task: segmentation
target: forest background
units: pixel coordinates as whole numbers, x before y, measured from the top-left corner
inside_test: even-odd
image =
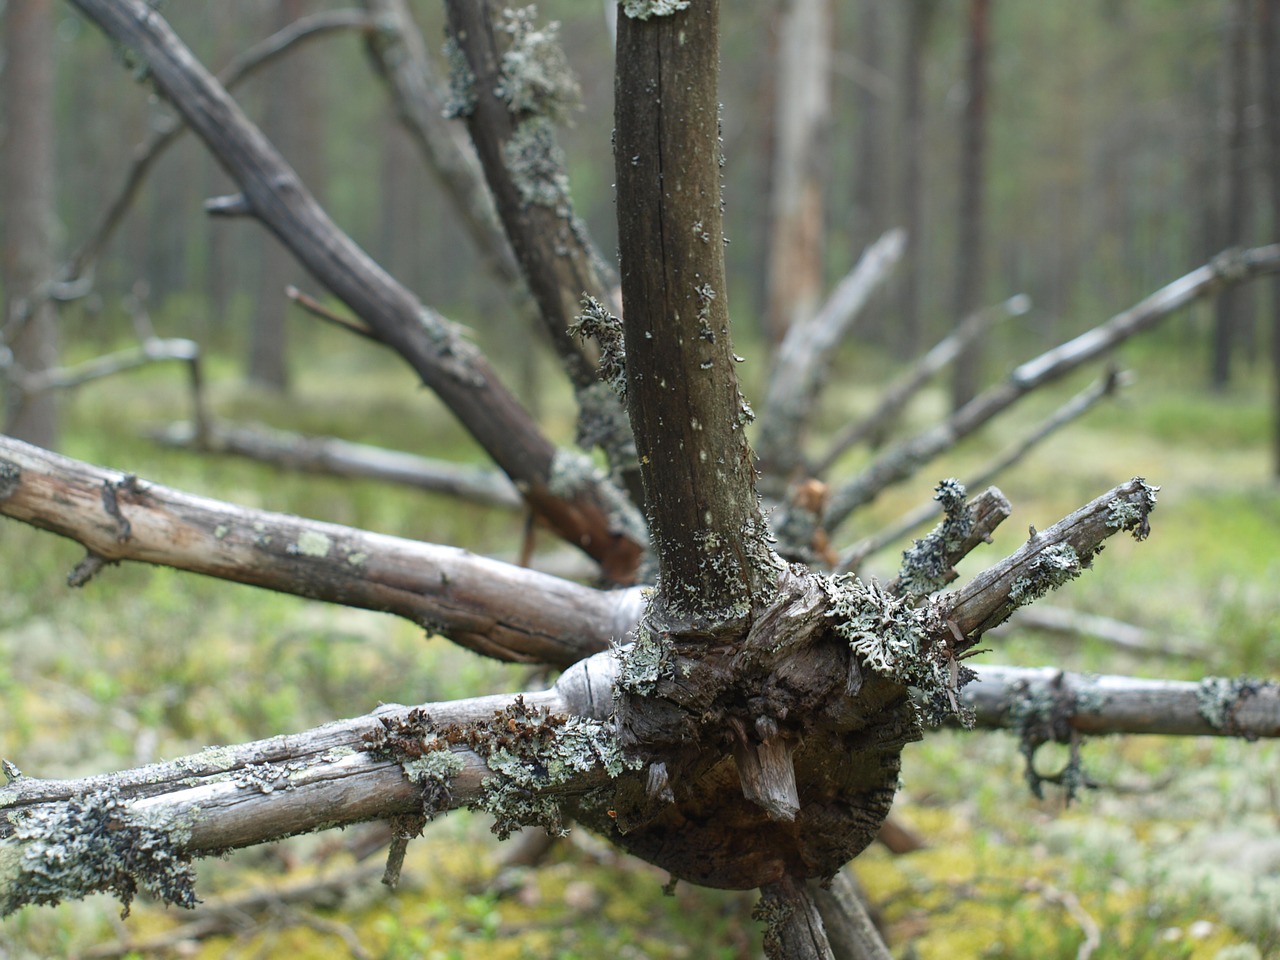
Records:
[[[1253,4],[1097,0],[1080,4],[994,3],[991,13],[985,239],[978,303],[1027,294],[1034,308],[989,336],[985,377],[1093,325],[1232,245],[1272,242],[1260,53],[1241,21]],[[863,857],[865,883],[900,945],[928,915],[914,950],[960,950],[973,929],[998,930],[988,956],[1043,956],[1050,931],[1073,957],[1091,921],[1103,929],[1096,956],[1218,956],[1242,943],[1267,956],[1279,948],[1280,760],[1272,746],[1138,740],[1091,748],[1094,774],[1109,787],[1070,809],[1024,795],[1015,743],[939,735],[914,751],[902,813],[931,843],[915,855]],[[105,754],[133,763],[366,711],[375,700],[413,702],[515,687],[521,672],[474,659],[389,620],[149,570],[123,569],[69,599],[62,579],[79,557],[74,548],[6,522],[5,555],[30,558],[0,582],[0,751],[49,776],[101,769]],[[1228,383],[1212,384],[1213,304],[1188,309],[1124,352],[1140,379],[1125,397],[1001,480],[1028,523],[1045,522],[1120,477],[1142,472],[1166,488],[1153,544],[1076,587],[1064,602],[1186,640],[1198,657],[1149,663],[1099,643],[1020,633],[1009,660],[1197,678],[1208,673],[1274,673],[1280,503],[1269,472],[1272,288],[1256,283],[1232,298],[1239,338]],[[143,311],[159,333],[201,343],[217,415],[465,458],[476,453],[394,362],[292,313],[282,289],[309,283],[255,223],[203,216],[202,201],[233,190],[199,143],[185,136],[162,160],[94,272],[93,293],[59,308],[63,359],[77,361],[132,342]],[[338,34],[306,45],[251,78],[236,94],[345,230],[412,289],[470,329],[528,403],[571,434],[569,400],[504,297],[459,235],[356,37]],[[281,951],[288,936],[343,944],[350,931],[372,956],[466,955],[479,939],[514,956],[683,955],[710,916],[723,956],[751,955],[750,898],[692,890],[665,902],[653,874],[582,840],[541,873],[490,884],[492,870],[450,843],[485,835],[485,823],[453,817],[416,849],[423,868],[388,913],[358,894],[341,914],[278,912],[209,953]],[[66,453],[241,502],[512,556],[521,533],[512,517],[361,483],[303,479],[245,463],[198,460],[159,449],[140,436],[187,403],[179,373],[157,369],[82,389],[62,402]],[[820,166],[825,196],[821,271],[828,287],[905,211],[904,61],[911,36],[906,4],[833,3],[830,127]],[[954,326],[968,4],[933,3],[923,49],[921,230],[908,249],[920,279],[918,333],[903,338],[901,273],[876,299],[840,359],[850,384],[825,413],[830,428],[869,405],[886,373]],[[764,3],[725,6],[722,86],[730,300],[748,385],[764,373],[775,100],[776,9]],[[67,8],[55,6],[57,246],[64,255],[86,234],[116,189],[134,146],[170,114],[145,87],[129,83],[121,54]],[[544,2],[583,85],[583,111],[562,135],[577,210],[604,251],[615,249],[610,142],[612,49],[601,3]],[[203,4],[164,3],[163,12],[203,61],[215,67],[291,19],[339,4],[287,0]],[[114,930],[110,904],[24,912],[0,932],[0,957],[75,951],[172,927],[179,918],[159,913]],[[267,873],[311,874],[342,858],[318,840],[292,851],[212,865],[227,890],[254,886]],[[1005,444],[1006,432],[977,438],[936,475],[959,475]],[[927,497],[933,474],[879,503],[867,526]],[[442,11],[426,2],[413,5],[427,38],[442,37]],[[922,421],[946,407],[945,389],[925,396],[912,416]],[[1240,231],[1230,231],[1233,188],[1249,197]],[[1233,70],[1248,77],[1245,110],[1232,105]],[[1236,116],[1246,133],[1242,165],[1231,162]],[[275,349],[254,336],[282,322]],[[1062,399],[1032,402],[1024,424]]]

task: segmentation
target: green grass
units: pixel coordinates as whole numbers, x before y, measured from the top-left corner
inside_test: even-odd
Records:
[[[1280,818],[1280,753],[1273,744],[1116,737],[1086,745],[1088,770],[1104,786],[1071,806],[1029,796],[1011,737],[940,732],[907,750],[899,814],[929,837],[930,849],[899,858],[873,847],[858,870],[903,957],[1072,958],[1082,942],[1082,913],[1102,930],[1097,958],[1162,957],[1217,958],[1231,944],[1256,943],[1260,956],[1280,956],[1278,866],[1248,874],[1232,859],[1242,849],[1266,853]],[[421,702],[526,687],[528,671],[484,661],[392,618],[138,565],[108,568],[82,590],[68,590],[63,579],[82,554],[76,546],[8,521],[0,522],[0,753],[36,777],[98,772],[364,713],[380,702]],[[1150,378],[1027,458],[999,482],[1015,503],[1014,519],[961,569],[968,576],[1018,545],[1030,523],[1042,527],[1123,479],[1139,473],[1163,487],[1149,542],[1109,545],[1090,573],[1050,602],[1117,617],[1198,642],[1214,651],[1208,663],[1138,659],[1095,642],[1018,633],[993,642],[988,660],[1192,678],[1250,672],[1276,676],[1280,623],[1280,492],[1271,477],[1264,385],[1250,382],[1220,398],[1187,388],[1176,370]],[[309,925],[286,911],[251,935],[205,943],[197,956],[343,956],[345,930],[373,957],[750,957],[760,948],[749,895],[678,887],[674,897],[661,896],[665,877],[585,836],[561,848],[545,868],[494,880],[500,850],[479,816],[445,817],[411,845],[402,891],[362,890]],[[244,461],[203,458],[152,446],[140,431],[187,410],[178,370],[158,368],[81,389],[66,405],[68,454],[208,496],[489,552],[514,551],[521,534],[519,518],[377,484],[297,476]],[[213,404],[221,415],[462,459],[480,459],[478,450],[401,364],[323,330],[306,342],[296,393],[286,400],[242,388],[231,359],[209,357]],[[25,910],[0,927],[0,957],[63,957],[127,931],[136,937],[172,928],[182,917],[144,904],[121,927],[104,899],[60,908]],[[986,430],[912,482],[887,492],[842,531],[842,541],[862,535],[928,496],[938,478],[972,471],[1088,379],[1082,378]],[[234,891],[352,866],[332,836],[292,841],[280,857],[251,852],[202,867],[206,894]],[[875,399],[861,360],[823,413],[829,428]],[[570,408],[562,391],[548,391],[540,403],[560,440],[571,435]],[[907,423],[922,424],[943,405],[938,391],[914,404]]]

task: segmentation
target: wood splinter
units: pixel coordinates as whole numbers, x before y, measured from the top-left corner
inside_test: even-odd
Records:
[[[759,718],[755,724],[758,740],[749,737],[743,723],[735,718],[732,722],[734,733],[734,755],[744,796],[763,808],[772,821],[794,822],[800,808],[794,767],[792,761],[793,743],[781,735],[776,722],[769,718]]]

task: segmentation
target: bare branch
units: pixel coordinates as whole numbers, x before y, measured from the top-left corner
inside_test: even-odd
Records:
[[[1059,607],[1036,604],[1019,609],[997,633],[1003,634],[1020,629],[1029,629],[1081,637],[1093,637],[1126,652],[1147,656],[1192,660],[1202,663],[1212,662],[1216,653],[1209,648],[1193,645],[1184,638],[1172,637],[1163,632],[1120,621],[1113,618]]]
[[[811,893],[803,882],[789,877],[784,877],[761,888],[761,900],[754,913],[754,917],[767,923],[764,940],[765,954],[769,960],[835,960],[822,920]]]
[[[0,513],[80,542],[102,562],[128,560],[158,564],[305,597],[396,614],[475,651],[498,659],[566,665],[600,650],[629,630],[639,616],[643,604],[638,591],[599,591],[463,551],[265,511],[251,510],[181,492],[77,461],[0,436]]]
[[[95,261],[131,206],[153,164],[188,128],[181,117],[174,117],[136,148],[131,165],[119,190],[85,240],[62,267],[59,287],[73,285]],[[233,89],[264,65],[303,42],[337,31],[369,29],[372,21],[368,14],[357,10],[331,10],[303,17],[238,55],[217,76],[226,89]]]
[[[939,342],[882,391],[876,409],[840,434],[826,454],[808,469],[812,476],[823,476],[846,451],[865,441],[877,447],[889,432],[904,406],[934,376],[953,362],[967,346],[983,335],[998,321],[1026,313],[1030,308],[1030,300],[1024,295],[1017,295],[996,306],[978,311],[959,324],[953,332]]]
[[[964,438],[1035,389],[1059,379],[1085,363],[1102,356],[1136,334],[1149,329],[1178,309],[1233,285],[1261,276],[1280,272],[1280,244],[1246,250],[1232,250],[1170,284],[1102,324],[1016,368],[1006,381],[978,395],[944,422],[891,448],[850,481],[834,490],[824,523],[829,532],[839,526],[853,511],[875,498],[882,490],[913,475],[920,467]]]
[[[813,881],[808,881],[808,889],[820,912],[835,960],[892,960],[892,956],[880,935],[869,913],[856,877],[849,866],[842,870],[826,885]]]
[[[154,434],[156,440],[166,445],[219,454],[231,454],[293,470],[318,474],[379,480],[452,496],[480,504],[513,510],[523,507],[523,500],[504,475],[496,471],[328,437],[309,436],[258,426],[217,423],[211,425],[201,439],[188,423],[177,422]]]
[[[398,352],[436,393],[521,490],[532,509],[562,537],[597,560],[612,580],[630,582],[645,545],[641,525],[620,491],[601,476],[555,448],[460,329],[424,305],[379,266],[333,223],[286,163],[215,80],[200,65],[155,10],[141,0],[74,0],[76,6],[113,38],[133,50],[146,63],[158,88],[175,104],[238,185],[256,215],[315,277],[319,278],[360,317],[377,338]]]
[[[1113,368],[1102,378],[1064,404],[1016,444],[999,455],[965,483],[965,487],[976,487],[989,483],[1055,432],[1089,411],[1097,402],[1114,395],[1117,390],[1131,382],[1132,375],[1117,371]],[[840,555],[835,569],[855,572],[867,558],[901,539],[938,514],[940,508],[934,501],[921,505],[878,533],[859,542]]]
[[[1173,736],[1236,736],[1251,739],[1280,737],[1280,684],[1247,678],[1230,679],[1211,677],[1197,682],[1072,673],[1052,668],[1027,668],[986,665],[975,667],[978,677],[960,692],[965,703],[975,711],[977,726],[1026,732],[1033,725],[1040,741],[1070,742],[1072,735],[1145,734]]]
[[[779,348],[771,374],[765,406],[761,415],[758,448],[761,472],[783,485],[803,459],[801,442],[813,413],[819,391],[830,370],[834,348],[848,333],[876,291],[886,280],[904,252],[906,237],[900,228],[888,232],[866,250],[852,271],[837,285],[824,305],[810,318],[791,325]]]

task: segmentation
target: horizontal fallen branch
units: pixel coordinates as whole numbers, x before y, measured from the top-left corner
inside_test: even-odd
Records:
[[[523,507],[523,500],[505,475],[492,469],[440,460],[330,437],[309,436],[258,425],[241,425],[222,422],[211,424],[201,439],[189,423],[178,422],[152,434],[162,444],[216,454],[231,454],[293,470],[326,475],[379,480],[452,496],[480,504],[514,510]]]
[[[602,649],[626,632],[639,616],[643,601],[637,589],[601,591],[455,549],[277,513],[249,509],[175,490],[55,454],[0,435],[0,514],[78,541],[89,551],[90,574],[105,563],[129,560],[157,564],[319,600],[396,614],[484,655],[506,660],[565,666]]]
[[[1125,651],[1142,655],[1210,662],[1215,658],[1212,650],[1195,646],[1183,638],[1171,638],[1165,633],[1124,622],[1108,617],[1057,607],[1037,604],[1019,609],[1001,631],[1024,628],[1074,636],[1092,637]]]

